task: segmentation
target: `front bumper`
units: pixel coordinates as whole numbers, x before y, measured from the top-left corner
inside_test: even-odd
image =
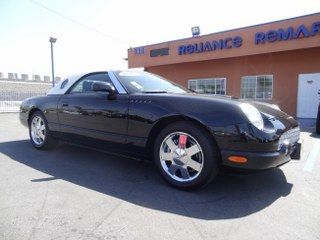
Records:
[[[222,163],[225,166],[244,169],[257,170],[261,170],[265,169],[274,168],[284,164],[288,162],[292,159],[296,159],[296,160],[300,159],[301,146],[301,142],[297,142],[293,145],[289,145],[287,147],[275,152],[245,152],[235,151],[223,150],[221,151]],[[240,163],[231,161],[228,158],[232,156],[239,156],[244,157],[248,161]]]

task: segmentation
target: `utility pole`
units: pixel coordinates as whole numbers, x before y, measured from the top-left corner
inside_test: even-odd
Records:
[[[51,46],[51,59],[52,75],[52,85],[54,88],[55,84],[54,71],[54,64],[53,49],[53,43],[55,43],[57,39],[57,38],[50,37],[49,41]]]

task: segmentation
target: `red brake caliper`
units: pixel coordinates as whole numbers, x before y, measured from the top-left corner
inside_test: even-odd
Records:
[[[187,137],[186,135],[180,134],[179,137],[179,141],[178,145],[180,149],[184,149],[186,147]]]

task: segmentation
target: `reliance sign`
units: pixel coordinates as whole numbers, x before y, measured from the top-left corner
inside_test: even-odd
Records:
[[[179,55],[207,52],[219,50],[234,48],[238,48],[241,47],[243,41],[242,37],[238,36],[237,37],[231,38],[227,38],[218,40],[210,41],[203,42],[179,46]]]
[[[320,22],[314,22],[310,28],[308,28],[304,25],[299,25],[296,29],[292,27],[285,28],[287,29],[270,30],[266,32],[257,32],[254,37],[254,41],[255,45],[259,45],[267,43],[273,43],[277,41],[285,41],[316,36],[320,31]],[[240,36],[236,36],[236,37],[210,41],[195,43],[184,45],[180,45],[178,48],[178,54],[183,55],[197,53],[210,52],[214,51],[241,47],[243,43],[243,38]]]

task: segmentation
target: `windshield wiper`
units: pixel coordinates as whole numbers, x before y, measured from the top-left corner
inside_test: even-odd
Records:
[[[142,93],[167,93],[167,91],[161,90],[152,90],[148,91],[142,91]]]

